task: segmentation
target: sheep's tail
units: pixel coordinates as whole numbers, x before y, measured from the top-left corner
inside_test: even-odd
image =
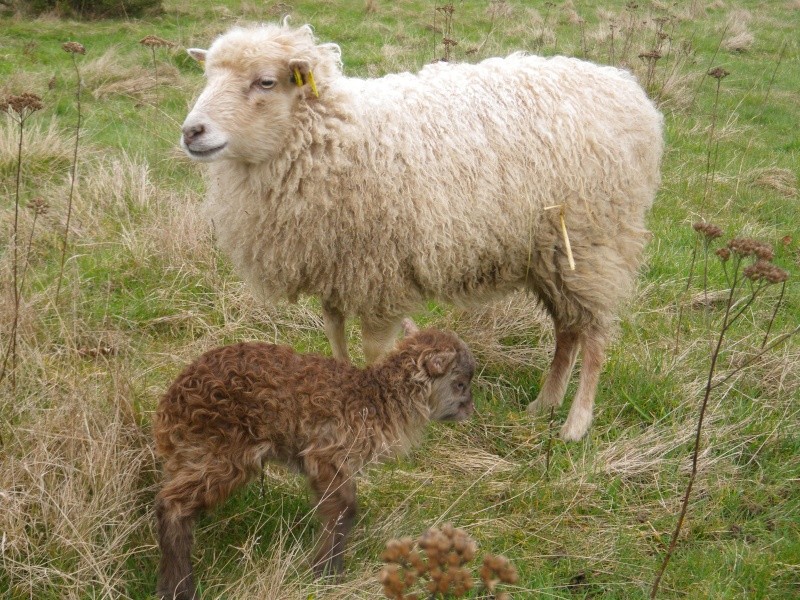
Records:
[[[155,509],[161,554],[158,574],[157,597],[164,600],[200,600],[195,590],[194,581],[190,557],[193,540],[193,531],[196,514],[185,515],[176,504],[166,499],[159,494],[156,499]]]

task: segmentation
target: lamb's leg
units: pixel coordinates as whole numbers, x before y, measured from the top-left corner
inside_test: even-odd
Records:
[[[599,378],[605,358],[606,337],[594,328],[581,334],[582,362],[578,389],[570,409],[567,420],[561,430],[561,437],[568,441],[578,441],[585,435],[592,421],[594,402]]]
[[[193,529],[198,512],[197,508],[192,509],[188,504],[165,499],[163,490],[156,498],[155,510],[161,555],[158,572],[157,597],[167,600],[192,600],[197,599],[190,557],[193,540]]]
[[[339,573],[343,570],[343,554],[347,535],[351,529],[357,513],[356,496],[356,485],[350,473],[330,463],[320,462],[307,457],[306,472],[314,474],[308,476],[317,503],[316,508],[322,527],[313,565],[314,576],[323,576],[326,572]]]
[[[571,373],[575,363],[579,346],[579,336],[575,331],[563,329],[556,324],[554,357],[538,397],[530,403],[527,409],[529,413],[534,414],[551,407],[556,407],[562,404]]]
[[[364,354],[367,364],[371,364],[390,351],[394,346],[401,330],[402,326],[402,318],[398,318],[394,320],[372,320],[368,318],[362,318],[362,333]]]
[[[344,361],[349,362],[349,357],[345,332],[345,315],[338,310],[325,303],[322,304],[324,329],[327,337],[330,343],[334,358]]]
[[[195,468],[175,472],[168,478],[162,489],[157,495],[155,508],[161,553],[158,576],[157,596],[166,600],[194,600],[200,598],[195,589],[190,557],[193,541],[193,530],[196,519],[201,511],[212,508],[223,502],[231,492],[249,479],[249,471],[226,460],[215,460],[198,461]]]

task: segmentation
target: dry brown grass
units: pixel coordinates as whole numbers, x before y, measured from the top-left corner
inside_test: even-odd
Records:
[[[144,101],[151,101],[155,98],[156,82],[152,66],[131,64],[130,56],[122,56],[117,47],[111,47],[99,57],[81,66],[81,72],[85,87],[95,99],[103,99],[118,95],[129,97]],[[158,86],[184,86],[183,78],[177,68],[161,60],[156,63]]]
[[[749,11],[742,9],[738,9],[731,12],[725,25],[726,31],[725,36],[722,42],[722,48],[730,52],[745,52],[751,49],[755,41],[755,37],[748,26],[752,19],[752,15]]]
[[[752,182],[753,185],[764,188],[771,189],[788,198],[792,198],[798,196],[798,185],[796,173],[788,169],[776,167],[766,167],[764,168],[756,169],[747,174],[746,179]]]
[[[2,405],[3,459],[0,463],[0,528],[3,532],[3,568],[15,594],[28,592],[35,598],[45,589],[57,590],[60,598],[76,598],[90,596],[126,598],[127,578],[126,560],[150,551],[150,543],[140,538],[148,529],[149,515],[140,509],[153,493],[148,484],[155,468],[149,437],[131,403],[130,381],[126,376],[110,375],[102,368],[89,369],[93,378],[70,367],[55,367],[50,357],[30,351],[24,353],[19,379],[22,388],[13,405]]]
[[[35,176],[39,187],[57,179],[66,177],[62,168],[71,161],[73,140],[63,130],[60,122],[54,118],[45,124],[35,116],[27,120],[23,133],[23,173],[26,177]],[[15,172],[19,139],[19,126],[8,114],[2,114],[0,118],[0,179],[6,189],[10,189],[13,179],[10,175]]]
[[[527,368],[533,365],[546,365],[552,334],[552,322],[543,309],[538,306],[534,298],[524,293],[518,293],[481,306],[453,311],[436,324],[456,331],[474,351],[481,361],[513,368]],[[531,344],[531,334],[545,338],[538,344]]]

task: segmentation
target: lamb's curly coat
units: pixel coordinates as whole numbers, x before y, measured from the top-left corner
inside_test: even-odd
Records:
[[[218,241],[245,279],[266,297],[295,299],[303,293],[320,297],[335,356],[345,358],[344,317],[354,315],[361,317],[366,357],[372,361],[389,347],[403,317],[431,297],[461,304],[479,302],[515,289],[531,290],[554,318],[557,349],[549,374],[534,409],[561,403],[579,345],[585,350],[582,381],[563,434],[567,439],[579,439],[589,426],[598,372],[618,308],[630,291],[648,235],[644,222],[658,185],[662,145],[662,117],[629,72],[565,57],[544,58],[518,53],[473,64],[431,63],[416,74],[392,74],[375,80],[342,77],[338,46],[316,43],[310,27],[268,26],[235,29],[217,39],[208,51],[189,51],[206,62],[207,86],[184,124],[183,146],[193,158],[211,161],[207,207]],[[576,267],[570,270],[560,225],[562,207]],[[299,68],[307,85],[295,86],[293,69]],[[311,94],[308,71],[315,77],[320,97]]]
[[[343,545],[356,514],[356,490],[353,476],[367,463],[404,452],[417,443],[428,420],[465,420],[474,409],[470,386],[476,364],[467,346],[453,333],[418,329],[407,323],[407,335],[385,359],[365,369],[322,356],[296,354],[291,348],[260,343],[241,343],[210,350],[181,372],[159,403],[153,425],[157,453],[163,461],[164,483],[155,500],[161,555],[157,593],[164,598],[194,599],[195,593],[190,560],[193,524],[201,511],[220,505],[232,491],[259,475],[266,460],[290,465],[307,475],[324,525],[315,560],[315,570],[341,569]]]

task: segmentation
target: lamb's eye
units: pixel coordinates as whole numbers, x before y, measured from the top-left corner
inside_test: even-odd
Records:
[[[261,89],[267,90],[271,89],[276,85],[277,81],[272,78],[266,77],[262,78],[256,82],[257,87]]]
[[[466,387],[465,383],[461,382],[456,383],[456,387],[459,392],[463,392],[464,391]]]

